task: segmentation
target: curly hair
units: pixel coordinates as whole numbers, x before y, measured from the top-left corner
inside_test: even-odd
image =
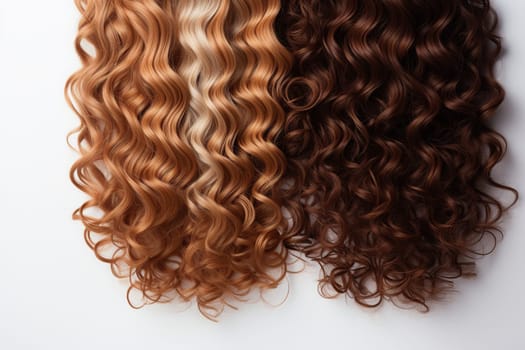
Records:
[[[508,208],[494,190],[517,191],[493,179],[492,170],[506,153],[505,139],[489,125],[505,94],[492,72],[501,50],[495,14],[487,0],[444,0],[437,2],[414,0],[208,0],[75,0],[82,15],[75,46],[83,66],[66,83],[66,97],[81,121],[74,131],[79,158],[71,167],[71,181],[89,197],[72,215],[85,225],[84,238],[99,259],[109,264],[115,276],[129,279],[128,302],[134,306],[130,292],[138,290],[146,303],[195,300],[202,314],[214,320],[231,301],[243,300],[251,291],[275,288],[286,274],[289,249],[306,254],[322,266],[320,286],[322,294],[347,293],[363,305],[376,306],[386,299],[413,302],[428,309],[428,301],[453,287],[453,279],[474,274],[474,257],[487,253],[478,246],[483,238],[500,235],[499,221]]]
[[[202,313],[209,317],[217,316],[229,297],[246,295],[252,287],[274,288],[286,273],[286,252],[283,248],[280,230],[283,220],[274,187],[284,172],[285,159],[274,141],[284,122],[284,111],[271,95],[289,67],[290,58],[273,31],[273,23],[279,11],[279,1],[270,0],[253,4],[249,1],[153,1],[116,0],[110,1],[76,0],[82,16],[76,41],[76,47],[83,67],[71,76],[66,85],[67,98],[82,122],[76,132],[80,157],[71,168],[72,182],[90,197],[73,215],[85,224],[85,239],[99,259],[110,264],[115,275],[131,279],[128,294],[135,289],[140,291],[147,302],[168,301],[177,296],[187,301],[195,297]],[[94,48],[94,54],[90,53],[86,42]]]
[[[282,41],[294,56],[293,69],[278,93],[288,115],[280,144],[289,162],[282,186],[285,206],[292,216],[292,236],[285,245],[306,254],[322,266],[320,290],[324,296],[346,293],[364,306],[377,306],[385,299],[421,306],[428,311],[428,301],[441,296],[453,286],[453,278],[475,274],[474,257],[484,253],[477,244],[487,235],[494,238],[501,233],[498,223],[507,208],[491,190],[507,190],[518,196],[514,189],[498,182],[492,176],[492,170],[505,154],[505,139],[488,124],[504,97],[504,91],[494,76],[493,69],[501,49],[495,14],[487,0],[454,0],[432,1],[410,0],[286,0],[276,23]]]
[[[66,85],[67,98],[81,120],[76,131],[80,157],[72,166],[70,175],[73,183],[90,197],[74,212],[74,218],[83,221],[86,241],[99,259],[110,264],[114,275],[130,278],[131,287],[143,291],[145,297],[155,301],[160,300],[165,291],[175,288],[181,284],[179,264],[188,234],[184,228],[188,211],[185,195],[187,188],[198,177],[198,162],[193,150],[185,141],[180,131],[180,124],[190,100],[187,84],[173,67],[177,58],[173,54],[179,47],[174,39],[175,25],[171,13],[170,1],[111,1],[77,0],[76,4],[82,14],[76,41],[76,48],[82,63],[82,68],[71,76]],[[91,45],[95,52],[91,52],[86,44]]]
[[[192,235],[182,261],[182,268],[191,285],[179,290],[182,295],[196,295],[200,310],[211,316],[219,315],[229,296],[243,298],[254,286],[263,289],[276,287],[285,276],[287,251],[283,249],[281,230],[284,221],[274,187],[284,172],[285,164],[284,156],[274,142],[284,123],[284,111],[270,93],[288,69],[290,59],[274,33],[273,24],[280,8],[278,0],[270,0],[255,2],[245,0],[213,1],[186,0],[177,2],[180,40],[184,55],[179,72],[189,84],[191,99],[184,128],[188,143],[195,150],[199,163],[200,175],[188,188],[188,231]]]

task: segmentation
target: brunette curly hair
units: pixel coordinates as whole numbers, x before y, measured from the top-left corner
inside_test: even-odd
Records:
[[[496,237],[501,232],[497,224],[507,208],[492,190],[507,190],[518,196],[514,189],[498,182],[492,176],[492,171],[506,151],[506,140],[488,124],[504,97],[504,90],[494,77],[493,68],[501,50],[501,39],[496,33],[496,16],[487,0],[285,0],[277,23],[277,32],[294,57],[294,66],[279,94],[287,112],[287,120],[280,144],[288,160],[287,174],[282,183],[285,206],[292,216],[291,232],[293,236],[286,245],[321,263],[323,275],[319,286],[324,296],[347,293],[362,305],[377,306],[385,299],[415,303],[428,310],[428,300],[440,296],[453,285],[453,278],[474,274],[474,257],[484,253],[477,244],[486,236]]]

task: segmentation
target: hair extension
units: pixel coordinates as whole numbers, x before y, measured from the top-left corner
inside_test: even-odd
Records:
[[[186,127],[189,142],[199,158],[200,176],[188,187],[188,200],[191,238],[183,260],[184,272],[196,283],[179,293],[196,295],[201,312],[213,317],[220,313],[228,297],[243,297],[254,287],[267,288],[275,287],[286,273],[286,252],[283,248],[280,229],[283,225],[280,205],[274,198],[274,187],[285,170],[284,156],[274,142],[284,122],[284,113],[278,102],[270,95],[271,89],[278,84],[288,65],[286,53],[273,32],[273,23],[279,11],[279,1],[263,1],[256,4],[249,1],[208,1],[186,0],[178,1],[181,43],[186,55],[179,71],[190,84],[191,98]],[[277,275],[271,275],[270,270],[281,269]]]
[[[99,259],[110,264],[115,275],[131,279],[130,291],[137,289],[150,302],[167,301],[178,295],[184,300],[195,298],[202,313],[210,319],[218,315],[230,297],[241,298],[255,288],[274,288],[285,275],[287,251],[283,247],[285,225],[276,187],[285,169],[284,155],[276,145],[276,139],[284,124],[284,111],[273,95],[290,66],[290,57],[275,35],[273,25],[281,7],[278,0],[253,1],[244,0],[182,1],[77,0],[82,15],[76,45],[83,67],[69,79],[66,88],[70,102],[82,122],[77,131],[80,157],[71,168],[71,180],[91,198],[76,211],[73,217],[84,222],[86,240]],[[91,57],[82,45],[85,41],[95,48],[95,55]],[[99,215],[91,214],[92,209],[98,209]]]
[[[362,305],[377,306],[385,299],[418,303],[428,310],[428,300],[440,296],[452,287],[454,278],[475,274],[473,258],[483,252],[476,247],[483,237],[499,235],[498,223],[507,207],[493,194],[493,190],[508,190],[517,195],[515,190],[492,179],[492,170],[505,154],[506,140],[488,124],[504,97],[504,91],[494,77],[493,68],[501,49],[500,39],[496,33],[496,17],[487,0],[454,0],[432,1],[410,0],[286,0],[278,19],[277,30],[284,44],[294,56],[293,70],[280,89],[287,115],[284,133],[280,143],[289,163],[282,185],[285,206],[292,216],[292,238],[287,243],[287,247],[301,251],[321,264],[323,275],[320,286],[322,294],[347,293]]]
[[[110,264],[115,275],[130,278],[130,291],[135,288],[143,292],[143,296],[152,301],[160,301],[181,283],[179,265],[188,236],[185,225],[187,216],[186,189],[198,177],[198,163],[193,151],[180,132],[180,124],[188,107],[190,97],[187,84],[171,66],[176,63],[177,44],[172,35],[176,33],[170,1],[77,0],[76,3],[82,15],[75,46],[82,62],[82,68],[70,77],[66,85],[67,97],[81,120],[77,132],[80,157],[71,167],[71,178],[74,184],[91,198],[74,212],[74,218],[82,221],[85,226],[85,239],[99,259]],[[93,56],[81,45],[87,41],[96,50]]]

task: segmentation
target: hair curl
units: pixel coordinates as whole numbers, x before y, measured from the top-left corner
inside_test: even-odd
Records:
[[[274,288],[286,272],[286,254],[279,229],[284,226],[275,186],[284,172],[285,158],[274,142],[284,123],[284,111],[271,95],[287,70],[290,59],[273,31],[273,23],[280,9],[278,0],[254,2],[246,0],[215,1],[127,0],[75,0],[82,15],[75,46],[83,66],[66,83],[67,98],[82,122],[76,132],[80,157],[71,167],[71,181],[90,198],[75,211],[74,218],[83,221],[86,241],[99,259],[110,264],[115,275],[130,278],[130,291],[137,289],[149,303],[167,301],[177,296],[186,301],[195,298],[202,313],[209,317],[217,316],[229,297],[241,297],[253,287]],[[92,56],[84,46],[87,41],[96,52]]]
[[[490,189],[508,190],[517,195],[515,190],[494,180],[491,174],[494,167],[504,156],[506,145],[504,138],[488,124],[504,97],[504,91],[494,77],[493,68],[501,49],[500,38],[496,33],[496,17],[487,0],[452,0],[432,1],[408,0],[286,0],[277,22],[277,29],[284,44],[294,56],[294,67],[280,91],[287,114],[285,129],[280,144],[288,159],[289,167],[282,185],[286,208],[291,213],[293,238],[286,243],[288,247],[302,252],[321,264],[323,273],[320,286],[322,294],[347,293],[364,306],[378,306],[384,298],[417,303],[428,309],[428,300],[451,288],[454,278],[474,274],[473,256],[484,253],[475,247],[483,237],[500,233],[498,222],[507,208]]]
[[[91,198],[74,212],[74,218],[82,221],[85,226],[85,239],[99,259],[110,264],[115,275],[130,278],[132,287],[142,290],[147,298],[159,301],[164,291],[175,288],[181,283],[178,267],[187,237],[184,227],[188,211],[185,196],[186,188],[198,177],[198,163],[193,151],[180,132],[180,124],[190,100],[187,84],[172,67],[175,58],[171,54],[177,50],[177,42],[173,38],[175,24],[172,18],[170,1],[111,1],[77,0],[76,4],[82,14],[75,46],[82,62],[82,68],[71,76],[66,85],[67,97],[80,119],[81,124],[77,130],[77,141],[80,157],[71,167],[71,181]],[[96,51],[92,54],[85,47],[86,42]]]
[[[275,287],[285,276],[287,251],[283,249],[281,231],[283,220],[275,186],[284,172],[285,162],[283,154],[275,144],[275,140],[284,123],[284,111],[270,93],[281,80],[288,68],[290,58],[273,31],[273,24],[280,8],[278,0],[252,1],[247,0],[215,1],[184,0],[178,2],[181,43],[185,55],[179,71],[190,85],[191,99],[185,133],[199,160],[200,175],[188,188],[189,223],[188,230],[192,236],[183,259],[184,274],[197,283],[178,292],[194,294],[207,313],[216,315],[227,302],[224,298],[230,296],[243,297],[255,286],[263,289]],[[223,302],[217,306],[216,300]]]

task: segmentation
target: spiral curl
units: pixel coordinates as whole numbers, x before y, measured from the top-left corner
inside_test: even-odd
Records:
[[[346,293],[364,306],[378,306],[384,299],[417,304],[428,310],[428,300],[440,297],[452,287],[454,278],[475,274],[473,257],[486,253],[475,247],[487,235],[496,238],[501,232],[497,224],[507,209],[492,190],[517,191],[493,179],[492,170],[505,154],[506,140],[488,124],[504,97],[504,90],[494,77],[493,68],[501,50],[501,41],[496,32],[496,16],[487,0],[454,0],[432,1],[410,0],[286,0],[277,22],[277,32],[294,57],[293,69],[278,93],[287,112],[287,119],[280,145],[288,160],[288,169],[282,183],[284,203],[292,218],[291,237],[285,244],[320,263],[323,274],[319,287],[324,296]]]

